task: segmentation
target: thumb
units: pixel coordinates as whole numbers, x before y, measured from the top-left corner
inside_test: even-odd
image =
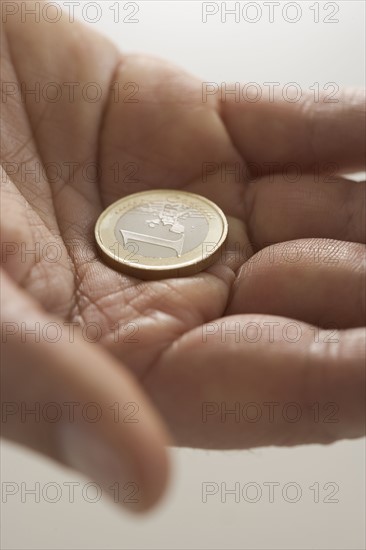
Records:
[[[63,323],[47,316],[23,290],[17,288],[8,276],[2,271],[2,368],[1,372],[2,390],[2,435],[14,441],[31,447],[65,465],[81,472],[99,484],[101,491],[133,510],[143,510],[149,508],[159,499],[167,483],[168,465],[165,448],[168,438],[159,418],[131,375],[100,347],[86,342],[79,333],[72,334]]]

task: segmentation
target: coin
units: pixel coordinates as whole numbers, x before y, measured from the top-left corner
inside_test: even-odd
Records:
[[[97,220],[95,228],[95,236],[100,254],[105,263],[119,271],[143,279],[157,279],[192,275],[201,271],[211,265],[218,257],[227,237],[228,227],[226,217],[216,204],[200,195],[183,191],[158,189],[133,194],[119,200],[108,207]]]

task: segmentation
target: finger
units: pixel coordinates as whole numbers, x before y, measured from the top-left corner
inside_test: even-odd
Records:
[[[88,344],[76,333],[70,332],[67,324],[47,316],[3,274],[2,297],[2,355],[3,435],[19,443],[32,447],[67,466],[77,470],[99,483],[103,492],[122,504],[129,504],[124,490],[129,482],[136,492],[136,501],[127,507],[133,511],[143,510],[152,506],[161,495],[166,485],[168,468],[164,446],[167,442],[167,436],[159,418],[133,379],[119,364],[96,345]],[[112,489],[119,486],[118,499]]]
[[[57,232],[50,231],[42,222],[37,211],[33,209],[11,180],[6,175],[4,171],[0,166],[1,187],[0,192],[0,208],[1,262],[2,266],[16,283],[26,288],[31,295],[47,310],[59,316],[67,316],[74,301],[73,289],[74,285],[74,275],[70,267],[70,263],[65,245]]]
[[[365,247],[359,244],[336,241],[314,239],[287,242],[268,247],[253,256],[239,270],[232,290],[231,299],[225,314],[229,315],[237,313],[265,313],[298,319],[322,327],[334,326],[340,328],[364,326],[365,317]]]
[[[289,163],[296,163],[304,170],[309,170],[316,164],[320,170],[325,169],[329,163],[336,167],[337,171],[362,170],[365,165],[365,96],[363,90],[346,90],[330,103],[326,97],[320,97],[319,101],[315,101],[313,94],[304,95],[298,102],[289,102],[281,98],[273,101],[235,102],[232,96],[222,103],[222,116],[231,137],[236,147],[252,168],[266,173],[271,168],[279,171]]]
[[[145,385],[161,412],[165,417],[178,443],[183,446],[196,446],[213,449],[244,448],[272,445],[292,445],[308,443],[329,443],[338,439],[359,437],[365,434],[365,331],[361,329],[336,332],[320,331],[314,327],[285,318],[256,315],[238,315],[211,322],[188,333],[166,351],[145,380]]]
[[[102,178],[102,195],[105,205],[131,193],[152,188],[178,188],[202,194],[214,201],[228,214],[243,219],[244,209],[243,199],[245,172],[242,159],[233,146],[220,117],[217,100],[210,96],[206,102],[202,98],[202,82],[169,63],[149,56],[128,55],[119,66],[114,76],[120,92],[116,99],[111,94],[101,140]],[[114,166],[114,178],[107,174]]]
[[[248,185],[246,197],[248,208],[248,214],[247,221],[251,240],[257,249],[262,248],[267,244],[305,238],[325,238],[362,243],[366,243],[366,209],[365,204],[366,182],[356,182],[337,177],[333,175],[305,174],[301,176],[296,172],[292,174],[280,173],[254,180]]]
[[[6,179],[11,179],[24,196],[32,203],[33,209],[38,216],[50,231],[55,231],[57,227],[53,208],[51,195],[45,175],[41,167],[41,162],[38,154],[37,147],[32,138],[32,131],[22,99],[21,92],[21,87],[13,65],[8,41],[1,22],[1,30],[0,34],[1,46],[1,77],[3,85],[1,119],[2,123],[0,155],[2,170],[1,184],[6,183]]]
[[[28,199],[32,198],[32,205],[48,194],[53,201],[59,214],[62,210],[62,217],[69,220],[69,225],[77,220],[76,213],[82,209],[89,216],[96,215],[100,200],[97,183],[98,137],[110,91],[110,86],[115,68],[120,59],[118,49],[107,39],[76,20],[71,23],[66,11],[54,21],[41,17],[39,21],[29,18],[25,26],[22,20],[22,9],[16,9],[6,19],[4,38],[8,51],[9,64],[7,79],[16,86],[10,89],[5,107],[11,123],[13,117],[9,107],[15,102],[15,113],[25,112],[30,129],[28,137],[34,139],[36,149],[42,162],[37,162],[36,178],[23,170],[22,188]],[[37,11],[40,3],[34,0],[27,2],[27,9]],[[35,198],[34,185],[43,191]],[[44,189],[43,180],[49,180],[49,189]],[[19,131],[20,122],[14,127]],[[39,174],[43,181],[37,181]],[[50,44],[53,50],[50,56]]]

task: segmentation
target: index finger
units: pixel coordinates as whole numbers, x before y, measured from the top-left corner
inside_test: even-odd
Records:
[[[254,102],[242,101],[236,102],[234,97],[229,94],[222,104],[222,116],[229,134],[237,149],[249,164],[254,164],[255,169],[265,173],[269,170],[279,171],[288,163],[298,163],[304,171],[309,169],[316,163],[320,165],[330,163],[336,164],[339,171],[363,170],[365,166],[365,126],[366,122],[365,95],[363,90],[354,89],[344,91],[330,102],[329,98],[322,96],[318,100],[309,92],[296,102],[290,102],[282,97],[272,101],[262,100]]]

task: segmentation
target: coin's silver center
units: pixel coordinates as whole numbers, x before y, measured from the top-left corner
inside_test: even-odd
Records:
[[[209,225],[207,218],[197,209],[172,198],[167,200],[157,201],[145,201],[140,205],[124,213],[118,220],[115,227],[116,240],[126,248],[133,244],[133,253],[152,258],[163,258],[180,257],[200,245],[205,239],[208,233]]]

